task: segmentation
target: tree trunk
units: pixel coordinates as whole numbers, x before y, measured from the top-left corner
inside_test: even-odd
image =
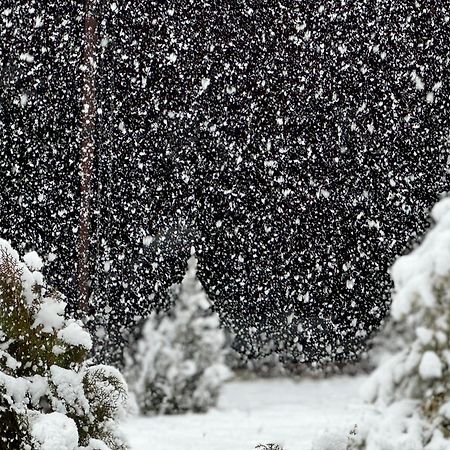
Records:
[[[82,128],[80,158],[80,192],[81,198],[79,232],[78,263],[78,273],[79,309],[87,314],[89,307],[90,285],[90,260],[89,256],[90,248],[91,220],[93,168],[95,153],[94,133],[95,129],[96,109],[95,88],[96,66],[97,26],[97,20],[94,16],[94,0],[86,0],[85,11],[84,38],[83,68],[84,72],[82,106]]]

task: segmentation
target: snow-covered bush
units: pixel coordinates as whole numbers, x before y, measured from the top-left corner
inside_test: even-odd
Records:
[[[117,421],[125,411],[127,400],[127,386],[119,372],[109,366],[90,366],[86,358],[92,344],[90,335],[84,330],[79,322],[64,317],[65,305],[61,294],[46,287],[41,271],[42,263],[36,253],[28,253],[21,262],[18,254],[7,241],[0,240],[0,449],[11,450],[117,450],[127,448],[117,432]]]
[[[402,323],[407,332],[403,335],[405,346],[380,365],[371,376],[363,391],[366,400],[374,404],[374,410],[358,428],[357,438],[351,448],[377,450],[393,450],[398,448],[436,450],[450,450],[450,197],[437,204],[431,212],[436,224],[430,231],[420,246],[408,255],[398,259],[392,269],[395,291],[391,309],[391,320]]]
[[[211,311],[209,301],[196,275],[196,258],[191,256],[188,265],[188,271],[175,295],[173,309],[165,314],[152,313],[144,324],[141,338],[136,344],[134,354],[128,356],[127,372],[130,389],[135,393],[136,399],[142,413],[147,414],[157,413],[170,414],[189,411],[204,412],[216,403],[222,383],[229,375],[229,369],[224,365],[225,353],[225,335],[219,327],[219,317]]]

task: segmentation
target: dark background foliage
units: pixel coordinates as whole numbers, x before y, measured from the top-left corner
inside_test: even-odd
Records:
[[[308,2],[304,1],[190,1],[174,2],[134,1],[98,4],[99,34],[97,82],[97,146],[92,249],[92,311],[95,325],[106,327],[116,348],[122,332],[139,316],[168,305],[167,287],[181,278],[192,245],[200,258],[200,277],[224,323],[236,332],[241,350],[255,355],[266,338],[297,360],[353,358],[386,314],[391,286],[387,270],[396,257],[418,240],[427,227],[429,209],[449,186],[447,172],[450,50],[449,9],[445,2],[369,1]],[[19,246],[57,255],[46,267],[51,280],[75,305],[79,187],[78,167],[81,105],[83,2],[12,3],[10,12],[0,14],[1,112],[1,147],[0,234]],[[33,64],[19,58],[24,52],[34,56]],[[28,94],[28,104],[21,105],[22,94]],[[42,27],[35,28],[37,16],[43,19]]]

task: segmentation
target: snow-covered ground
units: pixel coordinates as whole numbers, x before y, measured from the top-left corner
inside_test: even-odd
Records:
[[[364,406],[359,398],[358,393],[363,377],[336,377],[324,380],[316,380],[306,379],[297,383],[287,379],[236,381],[226,384],[218,408],[206,414],[192,414],[180,416],[164,416],[145,418],[134,418],[124,425],[124,429],[133,450],[253,450],[258,443],[277,443],[282,445],[285,450],[310,450],[313,439],[325,429],[351,428],[361,416]]]

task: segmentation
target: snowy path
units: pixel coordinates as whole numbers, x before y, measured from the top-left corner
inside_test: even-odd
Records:
[[[325,428],[352,427],[358,420],[364,407],[358,398],[358,390],[363,378],[337,377],[325,380],[306,380],[297,383],[284,379],[230,382],[225,388],[218,408],[204,415],[165,416],[133,419],[124,426],[124,430],[129,439],[132,450],[253,450],[258,443],[278,443],[283,445],[285,450],[310,450],[312,439]]]

